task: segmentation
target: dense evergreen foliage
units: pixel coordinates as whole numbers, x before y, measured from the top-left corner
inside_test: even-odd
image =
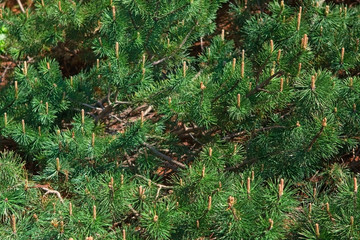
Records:
[[[360,239],[360,227],[357,173],[341,162],[353,163],[358,160],[360,132],[360,53],[359,49],[360,27],[360,8],[356,6],[328,5],[315,1],[304,1],[297,5],[274,1],[257,8],[263,1],[192,0],[65,0],[36,0],[21,13],[13,13],[7,8],[1,10],[0,53],[18,64],[0,91],[0,140],[15,146],[10,150],[3,149],[0,159],[0,239],[337,239]],[[231,28],[216,33],[216,14],[223,4],[230,4]],[[75,57],[80,63],[72,65]]]

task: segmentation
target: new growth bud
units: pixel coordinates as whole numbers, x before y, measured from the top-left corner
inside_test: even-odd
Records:
[[[307,34],[304,34],[303,39],[302,37],[301,47],[305,50],[306,50],[308,43],[308,38]]]
[[[328,16],[329,12],[330,8],[329,10],[329,5],[326,5],[325,10],[325,16]]]
[[[23,118],[22,121],[22,130],[24,135],[26,133],[25,126],[25,122]]]
[[[16,219],[14,214],[12,214],[11,219],[11,225],[13,233],[16,234],[17,231],[16,226]]]
[[[116,19],[116,7],[114,6],[112,6],[112,11],[113,21],[117,20]]]
[[[356,177],[353,178],[354,186],[354,193],[357,193],[358,190],[357,179]]]
[[[316,82],[315,76],[311,76],[311,90],[315,90],[316,86],[315,85],[315,80]]]
[[[96,207],[97,206],[93,205],[93,219],[96,220]]]
[[[280,184],[278,184],[278,198],[280,199],[282,197],[283,193],[282,185]]]
[[[81,122],[83,126],[84,124],[85,118],[85,114],[84,109],[81,109]]]
[[[318,238],[320,235],[319,226],[320,225],[316,223],[315,226],[315,233]]]
[[[115,44],[115,49],[116,57],[118,60],[119,56],[119,44],[117,41]]]
[[[7,124],[7,114],[5,111],[4,116],[4,125],[6,128]]]
[[[15,97],[17,100],[18,96],[18,82],[16,81],[14,83],[15,93]]]
[[[208,208],[207,208],[209,212],[211,210],[212,202],[212,198],[210,195],[208,198]]]
[[[322,121],[322,127],[326,127],[327,125],[327,118],[325,117]]]
[[[277,59],[277,63],[279,63],[281,57],[281,53],[282,51],[280,48],[278,51]]]
[[[49,112],[49,109],[48,102],[45,103],[46,109],[46,113],[48,116]]]
[[[273,227],[274,222],[273,221],[270,217],[269,222],[270,224],[269,228],[269,232]]]
[[[299,9],[299,11],[297,21],[297,26],[296,30],[299,31],[301,22],[302,8],[301,6]]]
[[[247,179],[247,194],[249,195],[251,191],[251,180],[249,176]]]
[[[72,216],[72,204],[73,203],[69,202],[69,215]]]
[[[126,240],[126,231],[124,228],[122,231],[122,236],[123,240]]]
[[[183,77],[186,77],[186,72],[187,68],[186,61],[183,61]]]
[[[56,158],[56,170],[59,172],[61,168],[59,158]]]
[[[328,214],[330,213],[330,209],[328,201],[325,205],[326,205],[326,210]]]

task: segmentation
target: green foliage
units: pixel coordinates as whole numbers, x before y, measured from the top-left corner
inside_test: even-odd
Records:
[[[0,89],[0,141],[12,143],[17,153],[5,150],[0,157],[0,239],[90,239],[144,239],[358,239],[360,235],[358,196],[356,174],[336,161],[357,160],[360,130],[359,113],[360,98],[359,7],[303,2],[300,22],[299,7],[276,2],[268,3],[266,11],[252,11],[263,1],[232,1],[230,10],[235,23],[232,40],[226,34],[216,35],[216,12],[226,0],[140,1],[121,0],[107,1],[55,1],[39,0],[24,14],[15,14],[4,8],[1,34],[6,32],[6,38],[0,39],[0,52],[7,45],[6,53],[18,64],[6,85]],[[83,65],[73,74],[65,65],[74,56],[79,57]],[[191,53],[198,40],[202,51]]]
[[[0,53],[1,53],[5,51],[5,41],[6,35],[8,31],[5,26],[1,26],[0,24],[1,27],[0,32]]]

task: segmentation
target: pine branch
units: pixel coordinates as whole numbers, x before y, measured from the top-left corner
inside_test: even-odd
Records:
[[[163,62],[163,61],[167,60],[175,55],[177,51],[181,49],[188,39],[189,38],[191,34],[194,30],[198,23],[196,21],[196,23],[190,30],[183,40],[182,42],[173,53],[170,54],[172,55],[163,58],[152,63],[153,67],[154,66]]]
[[[225,141],[230,140],[236,137],[241,136],[247,133],[249,133],[250,132],[245,130],[240,132],[235,133],[231,133],[223,137],[222,140]],[[276,125],[275,126],[271,126],[265,127],[258,129],[253,130],[252,133],[255,134],[262,131],[265,131],[273,129],[285,129],[288,127],[284,126]]]
[[[246,97],[249,97],[255,94],[263,89],[270,83],[273,78],[280,76],[281,76],[285,73],[283,71],[279,71],[275,73],[266,79],[266,80],[259,84],[246,95]]]
[[[142,179],[148,182],[150,182],[158,187],[166,189],[173,189],[173,187],[172,186],[162,185],[164,184],[159,184],[155,182],[150,179],[149,179],[144,176],[137,174],[136,174],[131,178],[133,178],[137,177]]]
[[[311,142],[308,146],[306,151],[309,152],[314,144],[320,136],[324,130],[324,129],[327,125],[327,120],[325,117],[322,121],[322,126],[318,133],[315,135]]]
[[[240,83],[241,79],[238,79],[231,87],[228,91],[224,92],[216,97],[212,100],[212,103],[214,103],[219,99],[226,94],[228,94],[228,93],[233,91],[239,83]]]
[[[105,118],[106,117],[110,114],[112,113],[113,109],[117,106],[121,104],[132,104],[131,102],[123,101],[118,101],[113,104],[110,104],[108,105],[104,108],[102,110],[95,119],[95,123],[96,123],[100,120]],[[149,111],[151,111],[152,108],[151,107]],[[118,119],[117,117],[116,119]]]
[[[165,14],[159,17],[156,17],[157,20],[159,20],[173,14],[174,13],[182,9],[188,5],[188,3],[184,5]]]
[[[256,77],[256,84],[258,84],[260,77],[260,76],[263,72],[264,69],[267,65],[270,59],[271,59],[271,55],[269,55],[266,59],[262,65],[259,65],[261,66],[257,69],[255,79]]]
[[[129,9],[128,12],[128,13],[130,17],[131,23],[132,21],[133,27],[136,29],[134,30],[138,30],[138,27],[137,27],[132,15]]]
[[[139,211],[138,213],[134,208],[133,208],[131,204],[128,204],[128,206],[131,211],[136,217],[140,217]]]
[[[173,159],[170,157],[162,153],[152,146],[144,142],[142,145],[147,147],[154,155],[168,162],[181,168],[186,168],[186,165]]]
[[[5,111],[9,108],[15,103],[16,99],[14,98],[10,103],[1,109],[2,111],[3,112],[7,112]]]
[[[249,159],[244,161],[240,164],[238,164],[234,166],[230,167],[227,167],[223,170],[228,171],[237,171],[246,166],[254,163],[259,159],[255,158],[252,158],[254,159]]]

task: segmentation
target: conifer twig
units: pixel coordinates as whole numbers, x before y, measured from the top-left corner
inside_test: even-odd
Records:
[[[5,68],[3,73],[2,74],[1,79],[0,77],[0,81],[1,83],[4,79],[7,72],[10,68],[10,65],[7,65]]]
[[[246,95],[246,97],[249,97],[255,94],[263,89],[264,89],[264,87],[268,85],[272,79],[276,77],[284,75],[282,71],[279,71],[275,73],[269,77],[264,81],[259,84]]]
[[[316,141],[318,139],[322,133],[324,129],[327,125],[327,120],[325,117],[322,121],[322,126],[318,133],[316,134],[307,148],[307,152],[309,152]]]
[[[155,200],[157,200],[160,194],[160,192],[162,188],[163,187],[158,187],[157,194],[156,192]]]
[[[156,65],[161,63],[166,60],[174,56],[175,55],[177,50],[181,49],[186,42],[197,25],[198,24],[196,21],[196,23],[190,30],[181,43],[173,53],[168,56],[158,60],[152,63],[152,65]]]
[[[62,204],[64,204],[64,201],[60,193],[61,192],[59,192],[55,190],[50,189],[45,185],[36,185],[31,188],[38,188],[42,189],[46,191],[44,195],[44,196],[48,194],[53,194],[57,195],[57,196]]]
[[[63,198],[62,198],[60,193],[58,191],[49,189],[50,188],[42,187],[40,188],[46,191],[46,194],[45,192],[44,196],[48,194],[56,194],[59,199],[61,203],[64,203]]]
[[[137,216],[140,216],[140,214],[133,208],[131,204],[128,205],[128,206],[133,213]]]
[[[136,174],[131,178],[137,177],[142,179],[148,182],[150,182],[160,188],[167,189],[171,189],[174,187],[170,186],[169,186],[161,184],[155,182],[150,179],[149,179],[144,176],[137,174]]]
[[[252,133],[254,134],[258,132],[265,131],[273,129],[283,129],[287,128],[286,126],[276,125],[272,126],[270,126],[257,129],[253,130]],[[231,140],[231,139],[236,137],[241,136],[244,134],[249,133],[249,131],[244,130],[244,131],[233,133],[227,135],[222,138],[223,141]]]
[[[168,156],[162,153],[152,146],[151,145],[144,142],[142,145],[146,146],[154,155],[160,158],[181,168],[186,168],[186,165],[180,162],[175,160]]]

